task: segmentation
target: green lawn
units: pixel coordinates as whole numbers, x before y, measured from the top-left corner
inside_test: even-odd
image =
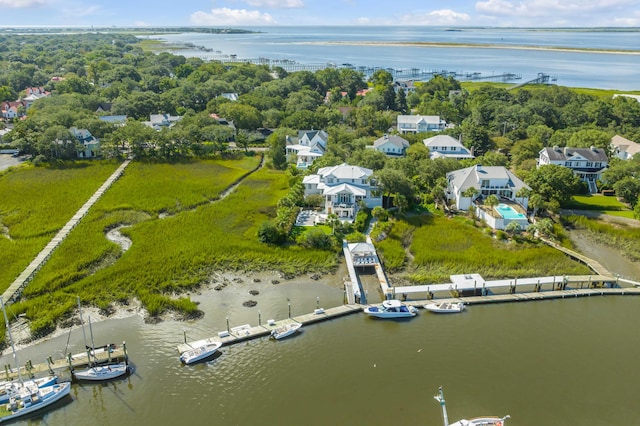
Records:
[[[580,196],[573,196],[571,202],[566,207],[571,209],[599,211],[606,214],[623,217],[633,218],[633,211],[628,208],[628,206],[618,200],[617,197],[598,195],[582,195]]]

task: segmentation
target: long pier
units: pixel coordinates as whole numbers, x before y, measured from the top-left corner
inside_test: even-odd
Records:
[[[20,371],[9,365],[4,366],[4,375],[0,374],[0,379],[15,380],[20,376],[24,378],[29,377],[41,377],[50,374],[55,373],[58,377],[60,381],[68,381],[72,380],[72,370],[85,368],[92,364],[104,364],[111,361],[116,362],[128,361],[128,357],[125,342],[122,345],[102,350],[98,348],[90,355],[86,353],[70,355],[65,359],[59,359],[55,360],[48,358],[45,363],[32,364],[29,360],[25,366],[20,366]]]
[[[248,324],[232,327],[227,324],[227,329],[219,332],[216,337],[209,338],[190,342],[187,342],[185,336],[185,342],[177,346],[178,352],[181,353],[204,345],[213,342],[221,342],[223,346],[227,346],[262,337],[269,336],[272,330],[276,329],[290,323],[296,322],[305,325],[313,324],[356,313],[362,311],[362,305],[347,304],[327,309],[320,308],[316,309],[313,313],[292,317],[280,321],[268,320],[266,324],[260,324],[257,326],[252,326]]]
[[[122,174],[131,161],[126,159],[118,168],[83,205],[65,225],[60,230],[46,246],[40,252],[14,281],[2,295],[3,301],[8,304],[16,300],[21,294],[25,286],[32,280],[35,275],[48,260],[55,249],[60,245],[73,229],[88,212],[89,210],[107,190]]]

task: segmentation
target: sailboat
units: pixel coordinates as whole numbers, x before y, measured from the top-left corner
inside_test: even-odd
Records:
[[[0,303],[2,310],[11,345],[13,356],[18,374],[18,383],[12,384],[13,390],[8,402],[0,406],[0,423],[9,421],[46,408],[70,394],[70,383],[57,383],[50,386],[38,387],[37,384],[31,381],[23,381],[21,377],[13,340],[3,300],[0,297]]]
[[[88,364],[88,368],[75,370],[73,372],[74,377],[78,380],[85,381],[105,381],[115,379],[125,375],[129,372],[129,368],[127,362],[110,362],[98,365],[92,331],[90,317],[88,319],[91,338],[91,350],[87,350]],[[86,337],[79,296],[78,298],[78,307],[80,314],[80,318],[82,326],[83,337],[86,349],[87,347]],[[105,349],[110,352],[110,346]],[[91,358],[93,355],[93,361]]]
[[[510,418],[509,414],[503,417],[482,417],[474,418],[469,420],[463,419],[451,424],[449,424],[445,401],[442,386],[440,386],[438,394],[434,396],[434,399],[440,403],[442,409],[443,421],[444,426],[504,426],[505,420]]]

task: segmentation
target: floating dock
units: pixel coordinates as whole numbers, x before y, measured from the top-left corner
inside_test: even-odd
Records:
[[[59,381],[71,381],[73,377],[71,373],[72,369],[80,369],[89,367],[89,355],[85,353],[71,355],[66,359],[51,360],[51,358],[47,359],[45,363],[33,364],[29,360],[26,366],[20,368],[20,374],[23,378],[32,377],[42,377],[54,373],[59,377]],[[112,346],[110,351],[104,350],[100,348],[96,348],[95,352],[91,357],[93,360],[92,364],[104,364],[110,362],[118,362],[127,361],[128,357],[125,343],[120,346]],[[4,375],[0,372],[0,380],[4,379],[9,380],[16,380],[19,375],[17,370],[6,364],[4,370]]]
[[[267,324],[261,324],[257,326],[252,326],[248,324],[232,327],[218,333],[215,337],[179,344],[177,348],[179,353],[185,352],[212,342],[221,342],[223,346],[227,346],[246,341],[270,335],[271,331],[287,324],[295,322],[307,325],[329,320],[362,311],[362,305],[349,304],[327,309],[319,308],[312,313],[276,321],[268,319]]]

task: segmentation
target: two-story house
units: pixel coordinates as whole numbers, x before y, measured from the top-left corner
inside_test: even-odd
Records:
[[[434,159],[437,158],[453,158],[459,160],[464,159],[475,158],[467,148],[458,140],[448,135],[437,135],[423,140],[424,145],[430,150],[430,158]]]
[[[367,147],[367,148],[374,149],[385,154],[386,155],[392,157],[403,157],[406,153],[406,149],[410,146],[409,142],[405,139],[399,136],[395,135],[391,135],[385,134],[380,138],[375,141],[373,145]]]
[[[177,122],[182,119],[182,116],[173,116],[169,114],[150,114],[150,120],[142,123],[158,131],[165,127],[171,127]]]
[[[509,223],[516,222],[522,228],[529,226],[526,212],[528,205],[528,195],[524,194],[532,189],[506,168],[502,166],[487,166],[477,165],[447,173],[447,198],[455,202],[456,209],[468,211],[475,201],[476,215],[495,229],[505,229]],[[478,198],[485,198],[490,195],[496,195],[502,203],[494,207],[476,204]]]
[[[349,165],[344,163],[336,166],[320,168],[317,174],[305,176],[303,182],[305,189],[305,196],[316,194],[322,195],[324,199],[324,209],[322,215],[335,214],[342,220],[353,220],[357,213],[359,202],[363,202],[367,207],[371,208],[382,205],[382,196],[375,183],[370,179],[373,173],[372,169]]]
[[[397,118],[397,129],[400,134],[412,133],[437,132],[444,130],[447,123],[438,116],[405,115],[399,115]]]
[[[542,149],[539,154],[538,167],[551,164],[563,166],[571,169],[581,180],[587,184],[591,193],[597,193],[597,188],[596,181],[601,179],[602,172],[608,167],[608,157],[605,150],[593,147],[589,148],[575,148],[554,146],[553,148],[547,147]]]
[[[96,138],[86,129],[79,129],[73,126],[70,130],[71,134],[78,140],[79,144],[78,143],[77,154],[78,158],[91,158],[95,157],[99,155],[100,147],[100,141]]]
[[[286,154],[288,161],[295,162],[297,168],[302,169],[306,169],[319,157],[323,156],[326,150],[328,139],[328,134],[323,130],[300,130],[297,137],[286,135]]]
[[[612,151],[615,156],[623,160],[627,160],[631,159],[640,152],[640,144],[633,141],[627,139],[619,135],[612,136],[611,145]]]

